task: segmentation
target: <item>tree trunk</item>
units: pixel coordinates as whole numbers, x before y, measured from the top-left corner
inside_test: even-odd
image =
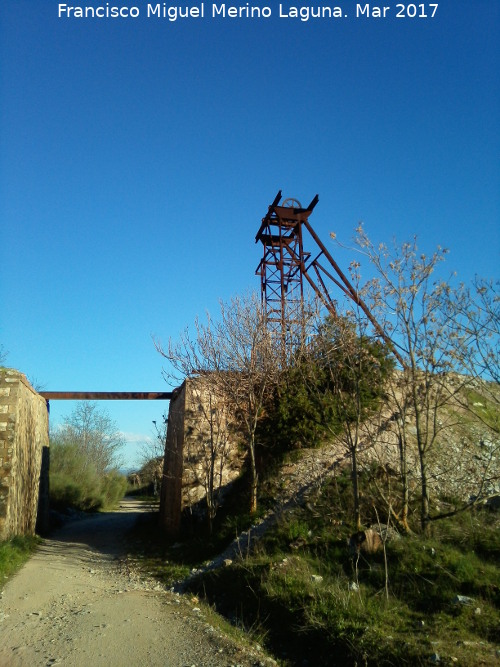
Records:
[[[249,449],[250,451],[250,458],[251,466],[250,471],[251,475],[250,490],[250,513],[255,513],[257,510],[258,501],[257,498],[258,480],[258,476],[256,467],[255,446],[255,441],[252,436]]]
[[[357,452],[355,447],[351,448],[352,472],[352,484],[353,490],[354,512],[354,522],[356,531],[361,531],[360,503],[359,498],[358,471],[357,470]]]
[[[406,440],[400,432],[398,442],[400,458],[400,473],[402,488],[402,506],[400,519],[400,523],[405,532],[409,532],[408,519],[409,494],[408,483],[406,449]]]
[[[256,512],[258,507],[257,496],[258,481],[256,472],[253,471],[252,474],[251,484],[250,497],[250,511],[252,514]]]
[[[420,466],[421,476],[421,489],[422,493],[421,502],[421,529],[424,534],[428,534],[430,529],[429,502],[429,493],[427,475],[427,464],[425,458],[424,452],[419,449]]]
[[[427,423],[425,419],[425,411],[423,417],[418,396],[418,377],[415,364],[412,357],[412,383],[411,387],[413,408],[415,413],[415,418],[416,436],[419,459],[421,478],[421,529],[424,534],[428,533],[430,528],[429,507],[429,494],[427,474],[427,463],[426,458],[428,438]],[[422,429],[422,419],[427,428]]]
[[[213,532],[213,522],[212,509],[210,505],[209,505],[207,509],[207,518],[209,535],[212,536]]]

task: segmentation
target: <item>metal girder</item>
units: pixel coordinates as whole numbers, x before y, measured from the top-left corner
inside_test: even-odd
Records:
[[[171,400],[173,392],[65,392],[43,391],[38,393],[47,400]]]

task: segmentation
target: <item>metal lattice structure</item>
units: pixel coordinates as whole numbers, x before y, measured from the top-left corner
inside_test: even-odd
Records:
[[[304,286],[303,278],[305,266],[310,256],[303,248],[302,225],[312,211],[317,201],[317,196],[307,209],[303,209],[296,199],[287,199],[280,206],[281,190],[269,208],[267,215],[263,219],[255,241],[263,244],[263,257],[255,273],[260,276],[262,299],[268,326],[272,332],[280,335],[285,343],[301,329],[303,320]]]
[[[393,347],[391,343],[353,286],[315,232],[308,220],[319,200],[318,194],[305,209],[296,199],[286,199],[280,204],[283,194],[279,191],[262,222],[255,239],[256,243],[260,241],[263,247],[263,256],[256,270],[256,275],[260,276],[262,301],[269,329],[273,333],[280,336],[285,346],[304,335],[304,292],[307,283],[326,308],[332,315],[336,315],[336,305],[331,295],[331,290],[336,288],[346,297],[358,305],[372,324],[376,332]],[[312,258],[312,253],[304,249],[305,236],[315,249],[317,254]]]

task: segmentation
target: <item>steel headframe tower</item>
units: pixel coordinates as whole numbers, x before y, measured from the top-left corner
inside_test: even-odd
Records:
[[[261,241],[263,245],[263,257],[255,273],[260,276],[262,301],[269,330],[282,338],[283,344],[288,345],[303,328],[304,285],[303,280],[306,263],[311,255],[303,250],[302,226],[318,201],[318,196],[313,200],[307,209],[302,208],[296,199],[286,199],[280,206],[281,190],[269,208],[267,215],[263,218],[262,223],[256,238],[256,242]]]
[[[255,240],[263,244],[263,255],[255,274],[260,276],[262,301],[269,329],[273,333],[280,335],[284,347],[304,336],[304,280],[310,286],[332,316],[336,314],[336,306],[331,296],[327,284],[332,283],[347,297],[359,306],[382,339],[389,345],[400,362],[402,361],[390,340],[375,319],[353,286],[314,231],[309,222],[309,218],[320,198],[316,195],[306,209],[295,199],[286,199],[280,204],[282,193],[279,191],[263,219]],[[319,253],[311,260],[311,253],[304,250],[304,229],[311,236]]]

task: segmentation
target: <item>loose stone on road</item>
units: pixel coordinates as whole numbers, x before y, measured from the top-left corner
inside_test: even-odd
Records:
[[[237,645],[203,619],[203,614],[185,598],[165,590],[155,582],[146,580],[120,565],[126,552],[126,535],[140,515],[141,505],[135,501],[123,501],[121,511],[97,515],[68,524],[43,543],[34,556],[6,585],[0,596],[0,667],[49,667],[54,664],[69,667],[193,667],[217,667],[269,665],[273,662],[248,649]]]

